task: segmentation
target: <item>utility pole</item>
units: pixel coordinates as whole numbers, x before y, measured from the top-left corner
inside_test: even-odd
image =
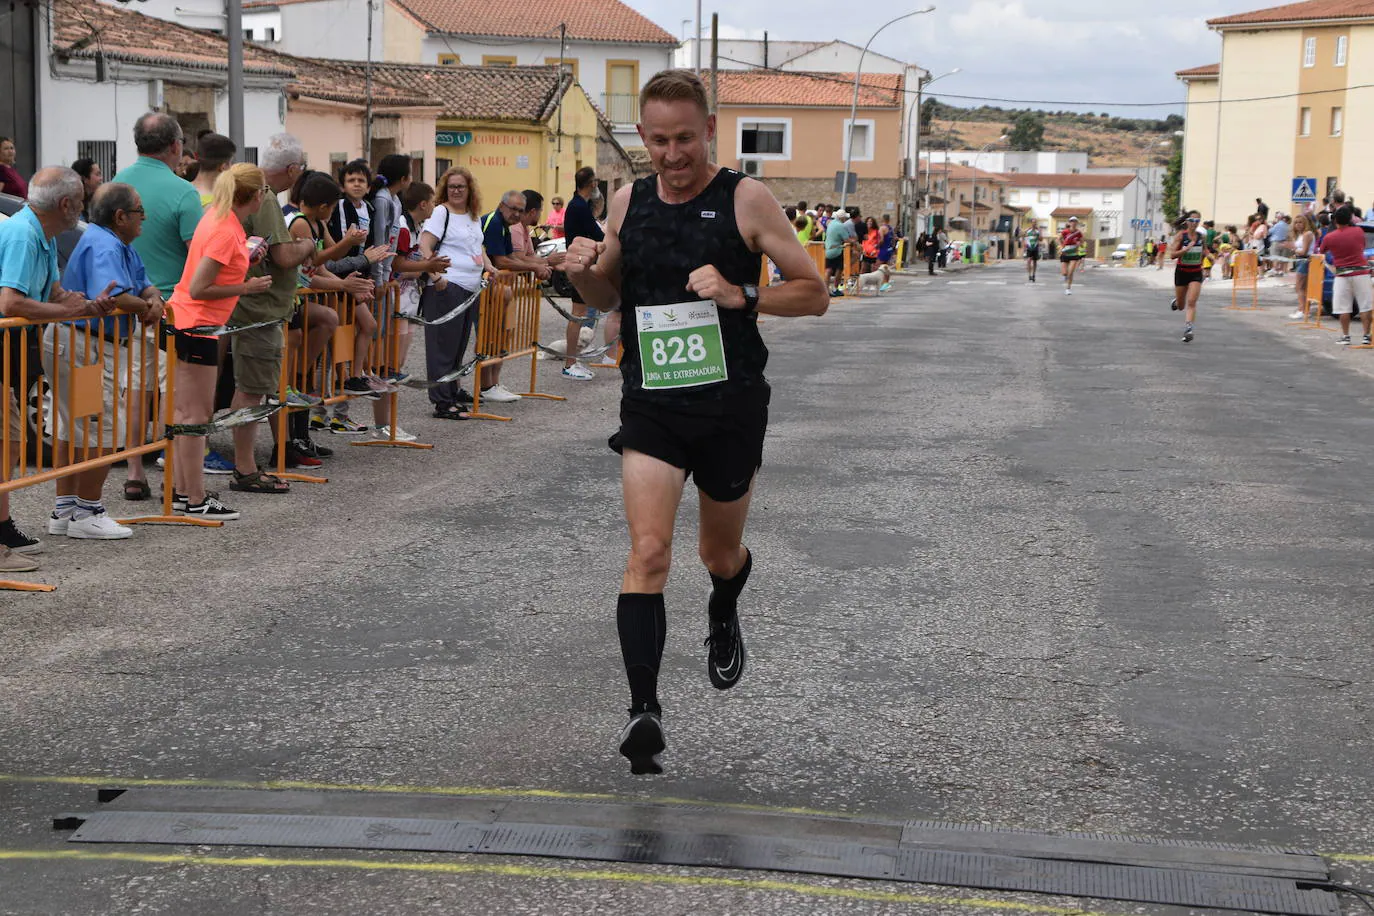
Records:
[[[367,27],[365,79],[365,102],[364,125],[363,152],[362,158],[371,164],[373,124],[372,109],[372,88],[373,8],[373,0],[367,0]]]
[[[700,76],[702,69],[702,56],[701,45],[702,23],[702,0],[696,0],[696,30],[694,41],[695,72]]]
[[[228,42],[228,109],[229,115],[228,134],[241,154],[245,148],[244,135],[244,95],[242,5],[241,0],[226,0],[226,35]]]
[[[718,89],[717,85],[718,65],[718,14],[713,12],[711,24],[711,42],[712,40],[710,89],[711,95],[711,107],[712,115],[716,113],[718,105]],[[717,141],[713,136],[710,146],[710,157],[712,161],[716,161]]]
[[[563,136],[562,126],[563,110],[563,103],[561,95],[557,112],[556,135],[556,154],[554,170],[555,178],[553,194],[559,193],[561,170],[561,160]],[[560,38],[559,71],[557,77],[556,92],[561,91],[564,77],[566,42],[566,23],[560,23]]]

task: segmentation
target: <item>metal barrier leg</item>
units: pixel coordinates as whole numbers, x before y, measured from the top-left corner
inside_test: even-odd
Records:
[[[383,316],[391,316],[386,320],[385,345],[387,358],[381,362],[390,371],[401,371],[403,360],[400,343],[403,332],[403,323],[396,315],[396,300],[399,291],[395,284],[391,284],[384,290],[385,301],[379,304],[378,313]],[[375,439],[351,442],[351,446],[425,449],[432,449],[434,445],[415,441],[408,442],[397,439],[399,394],[394,391],[387,396],[388,403],[389,435],[386,439]]]

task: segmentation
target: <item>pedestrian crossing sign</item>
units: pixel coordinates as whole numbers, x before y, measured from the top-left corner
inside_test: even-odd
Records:
[[[1314,179],[1295,176],[1292,180],[1292,188],[1291,201],[1297,203],[1315,202],[1316,198],[1315,188],[1316,184]]]

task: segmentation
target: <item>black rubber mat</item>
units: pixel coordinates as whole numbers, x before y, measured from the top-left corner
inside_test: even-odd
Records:
[[[1328,880],[1323,860],[1309,854],[1205,844],[1159,842],[1092,834],[1052,835],[945,824],[781,815],[737,809],[690,806],[418,796],[394,797],[353,793],[210,790],[130,790],[95,812],[61,824],[70,827],[81,821],[72,842],[395,850],[553,857],[598,861],[761,870],[1013,891],[1304,916],[1339,916],[1335,895],[1302,886],[1307,882]]]

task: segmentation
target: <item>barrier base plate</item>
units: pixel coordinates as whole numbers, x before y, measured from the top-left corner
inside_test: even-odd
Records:
[[[434,445],[425,443],[383,439],[385,440],[371,440],[350,442],[350,445],[357,447],[388,447],[422,449],[433,449]]]
[[[531,391],[521,393],[522,398],[534,398],[557,401],[566,401],[567,397]]]
[[[329,479],[321,476],[297,473],[283,470],[273,472],[273,475],[280,479],[297,482],[323,484],[328,483]]]
[[[156,524],[183,525],[197,527],[222,527],[224,522],[220,520],[193,518],[175,515],[170,516],[162,515],[115,519],[120,524],[126,525],[141,524]]]
[[[1310,916],[1337,916],[1340,911],[1325,861],[1313,853],[1277,847],[1252,847],[1083,833],[1054,834],[942,822],[815,816],[708,806],[603,800],[551,801],[497,797],[384,796],[354,792],[137,788],[99,793],[105,803],[94,813],[55,817],[55,829],[74,830],[70,842],[383,850],[524,856],[706,868],[733,868],[1123,900],[1141,903]]]

